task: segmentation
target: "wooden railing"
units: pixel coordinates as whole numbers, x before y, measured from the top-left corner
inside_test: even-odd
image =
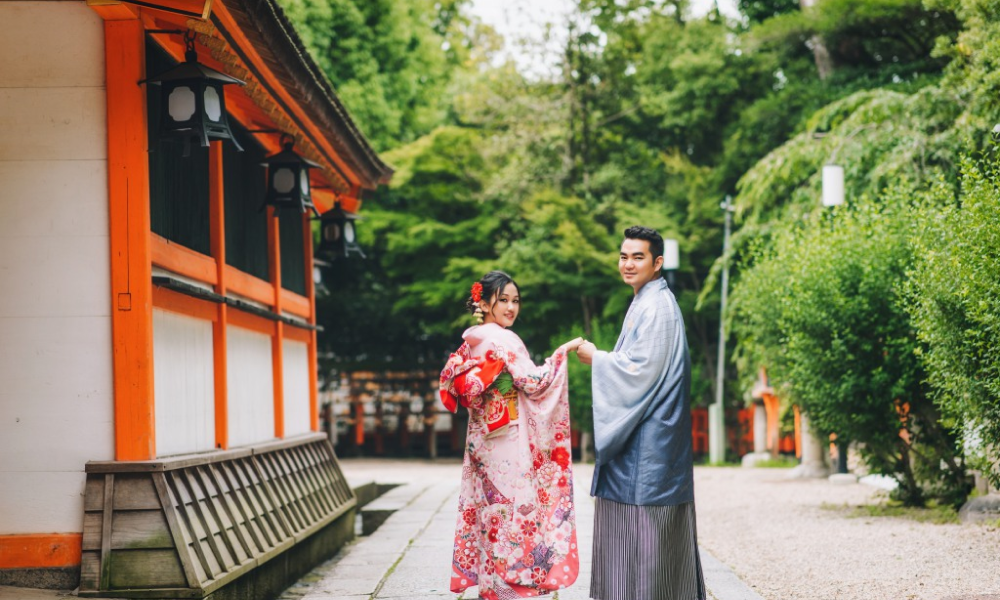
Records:
[[[150,461],[88,463],[86,488],[80,596],[132,598],[201,598],[236,580],[341,518],[349,519],[351,532],[356,499],[341,471],[328,439],[322,433],[248,448]]]

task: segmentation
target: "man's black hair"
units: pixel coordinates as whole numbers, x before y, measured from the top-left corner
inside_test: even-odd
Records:
[[[634,226],[627,228],[624,232],[624,238],[629,239],[644,240],[648,242],[653,261],[658,257],[662,257],[664,252],[664,242],[662,236],[656,231],[650,228],[642,226]]]

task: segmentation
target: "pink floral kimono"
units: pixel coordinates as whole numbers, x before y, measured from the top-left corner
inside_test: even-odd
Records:
[[[492,323],[469,328],[463,335],[465,342],[450,358],[440,376],[441,399],[454,412],[459,404],[468,407],[470,415],[452,567],[451,590],[456,593],[478,584],[479,597],[489,600],[503,600],[543,595],[573,584],[579,572],[571,464],[566,352],[560,349],[540,366],[534,365],[521,339],[512,332]],[[504,371],[513,377],[513,386],[505,395],[496,389],[497,379]]]

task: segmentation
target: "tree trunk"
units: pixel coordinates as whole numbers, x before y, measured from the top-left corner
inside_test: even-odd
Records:
[[[832,59],[824,41],[819,35],[814,35],[809,42],[814,58],[820,80],[826,80],[833,71],[834,67]],[[800,7],[804,12],[815,5],[818,0],[800,0]]]

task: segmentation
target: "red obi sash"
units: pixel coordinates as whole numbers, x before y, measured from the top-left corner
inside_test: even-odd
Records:
[[[457,411],[458,405],[469,407],[472,399],[482,395],[486,404],[485,418],[488,431],[493,432],[517,419],[517,391],[513,387],[505,394],[501,394],[496,388],[491,386],[504,369],[505,365],[504,360],[491,351],[486,358],[471,357],[469,345],[465,343],[455,353],[451,354],[440,376],[439,395],[446,409],[453,413]]]

